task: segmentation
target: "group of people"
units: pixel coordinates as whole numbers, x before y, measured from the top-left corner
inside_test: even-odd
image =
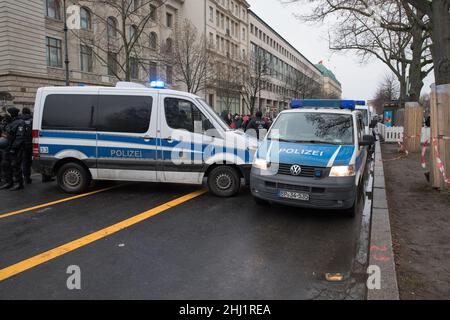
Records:
[[[16,191],[24,188],[24,183],[31,184],[32,146],[32,117],[31,110],[27,108],[23,108],[21,113],[17,107],[9,107],[6,112],[0,113],[0,190],[5,190]]]
[[[229,111],[223,111],[222,116],[223,120],[233,129],[240,129],[246,132],[252,130],[255,132],[258,139],[260,138],[260,131],[265,129],[266,130],[270,128],[272,120],[268,117],[263,117],[262,111],[257,111],[254,118],[250,115],[240,115],[236,113],[233,117]]]

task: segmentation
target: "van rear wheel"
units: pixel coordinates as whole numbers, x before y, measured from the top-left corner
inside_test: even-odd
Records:
[[[211,193],[219,197],[231,197],[235,195],[239,192],[240,186],[240,177],[238,173],[235,168],[227,166],[218,166],[211,171],[208,176],[208,187]]]
[[[67,193],[74,194],[81,193],[85,192],[88,188],[91,181],[91,177],[89,171],[83,166],[77,163],[71,162],[65,164],[58,169],[57,176],[57,181],[60,188]]]

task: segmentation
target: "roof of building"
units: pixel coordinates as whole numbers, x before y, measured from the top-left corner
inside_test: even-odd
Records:
[[[319,63],[315,65],[318,70],[322,73],[322,75],[331,79],[335,82],[340,86],[341,86],[341,84],[338,80],[334,73],[329,69],[322,64],[323,63]]]

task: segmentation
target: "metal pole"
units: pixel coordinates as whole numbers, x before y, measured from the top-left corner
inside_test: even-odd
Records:
[[[67,19],[66,4],[66,0],[64,0],[64,31],[65,51],[65,85],[68,86],[70,85],[69,70],[69,63],[70,63],[68,55],[68,32]]]

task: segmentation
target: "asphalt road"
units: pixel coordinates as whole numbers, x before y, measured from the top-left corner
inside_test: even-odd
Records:
[[[367,236],[364,221],[368,221],[367,213],[363,214],[367,199],[360,199],[360,215],[353,219],[336,212],[307,210],[273,205],[262,207],[255,204],[247,187],[243,188],[239,196],[227,199],[219,199],[207,193],[193,193],[202,188],[193,186],[141,183],[96,183],[91,190],[100,192],[73,199],[58,189],[55,182],[41,184],[36,177],[33,184],[18,192],[0,191],[0,299],[364,299],[364,279],[355,269],[355,259],[365,253]],[[67,267],[77,265],[81,271],[81,290],[68,290],[66,283],[68,278]],[[344,275],[343,281],[331,282],[325,279],[325,273],[340,273]]]

